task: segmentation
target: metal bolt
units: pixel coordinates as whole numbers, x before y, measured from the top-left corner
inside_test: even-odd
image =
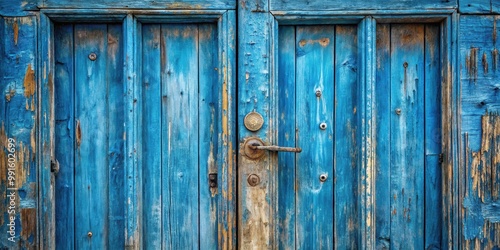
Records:
[[[321,97],[322,93],[320,89],[317,89],[315,93],[317,97]]]
[[[327,124],[323,122],[324,123],[321,123],[319,127],[320,127],[321,130],[325,130],[327,128]]]
[[[398,107],[395,111],[396,114],[399,115],[401,114],[401,109],[399,108]]]
[[[256,174],[253,174],[249,175],[249,176],[247,180],[249,185],[252,186],[256,186],[260,183],[260,179],[259,176],[255,175]]]
[[[321,174],[319,178],[321,182],[325,182],[327,180],[328,176],[327,174]]]
[[[408,67],[408,63],[406,62],[404,62],[403,65],[404,68],[407,68]]]
[[[95,61],[97,59],[97,55],[96,54],[92,52],[93,53],[90,53],[88,57],[89,57],[90,60]]]
[[[93,235],[93,234],[90,230],[87,234],[88,237],[92,237]]]

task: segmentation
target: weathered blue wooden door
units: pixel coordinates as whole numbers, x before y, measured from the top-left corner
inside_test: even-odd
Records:
[[[131,230],[137,239],[130,244],[134,247],[148,249],[183,249],[216,248],[225,244],[230,246],[226,238],[219,237],[227,226],[218,215],[224,199],[221,194],[228,196],[226,188],[219,188],[228,180],[221,171],[229,160],[223,144],[227,145],[230,137],[222,134],[223,124],[226,131],[228,114],[227,99],[229,66],[222,63],[230,52],[223,47],[229,44],[216,23],[146,23],[135,26],[136,56],[137,94],[132,101],[137,115],[132,121],[138,132],[132,136],[125,126],[127,119],[127,90],[124,79],[124,33],[122,24],[55,24],[55,103],[56,125],[55,132],[56,158],[61,166],[56,178],[56,248],[61,249],[123,249],[127,245],[128,221],[133,220],[138,226]],[[135,174],[128,173],[124,163],[129,156],[124,149],[126,140],[133,140],[138,167]],[[133,189],[134,203],[127,197],[127,189]],[[134,214],[130,213],[130,207],[137,207]],[[223,98],[227,103],[223,108]]]
[[[244,249],[372,249],[426,249],[443,247],[442,173],[441,169],[442,137],[441,125],[442,113],[442,27],[441,23],[419,24],[395,24],[390,19],[378,24],[370,17],[329,17],[289,8],[300,6],[311,8],[310,4],[300,3],[286,5],[271,1],[269,6],[257,3],[243,6],[240,10],[239,43],[239,113],[240,121],[239,196],[239,246]],[[254,129],[259,117],[255,113],[262,114],[263,125]],[[270,9],[274,16],[265,16],[266,9]]]

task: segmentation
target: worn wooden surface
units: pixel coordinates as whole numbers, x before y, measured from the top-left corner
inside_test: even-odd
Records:
[[[377,51],[381,51],[377,64],[376,101],[376,178],[377,194],[376,198],[377,210],[376,226],[377,248],[403,248],[408,245],[416,249],[441,247],[441,222],[440,209],[441,175],[439,157],[441,151],[440,134],[440,103],[441,95],[439,33],[439,25],[395,25],[385,24],[379,26],[377,34]]]
[[[407,9],[438,9],[453,8],[457,6],[457,0],[444,1],[424,0],[396,1],[398,0],[382,1],[378,0],[358,1],[352,1],[332,0],[328,1],[320,0],[270,0],[270,9],[274,11],[285,10],[294,10],[301,11],[305,10],[310,11],[341,10],[375,10],[379,9],[383,10],[394,9],[392,10]]]
[[[462,172],[461,192],[463,210],[461,215],[463,224],[462,233],[462,247],[469,249],[494,249],[500,247],[500,229],[498,192],[500,183],[499,178],[500,132],[500,120],[498,114],[500,110],[500,97],[499,93],[500,87],[498,80],[500,76],[498,69],[498,44],[497,37],[499,16],[462,16],[460,23],[460,55],[459,62],[461,66],[462,110],[463,167]]]
[[[180,9],[184,10],[193,9],[235,9],[237,3],[233,0],[168,0],[146,1],[141,1],[127,0],[123,1],[103,0],[91,0],[87,1],[67,0],[62,1],[58,0],[38,0],[37,4],[39,8],[99,8],[103,9],[112,8],[140,8],[163,9]]]
[[[0,189],[3,195],[0,204],[0,228],[3,232],[0,238],[0,245],[7,248],[33,248],[38,245],[37,230],[37,197],[38,193],[36,155],[38,147],[36,143],[37,106],[37,86],[36,82],[38,75],[36,55],[36,17],[32,16],[0,18],[0,90],[2,94],[0,100]],[[14,224],[14,235],[9,234],[10,225]],[[13,139],[13,147],[9,145],[8,139]],[[8,167],[12,170],[13,175],[9,174]],[[13,169],[11,166],[8,162],[14,163]],[[16,178],[9,180],[9,175]],[[13,236],[12,241],[8,239]]]
[[[499,14],[500,12],[500,2],[496,0],[459,0],[459,9],[461,13],[472,14]]]

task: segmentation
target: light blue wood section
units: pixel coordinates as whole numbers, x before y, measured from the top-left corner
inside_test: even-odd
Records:
[[[424,205],[425,209],[425,249],[441,248],[442,244],[442,223],[443,219],[442,214],[442,169],[440,160],[442,135],[441,115],[441,91],[442,89],[440,36],[441,28],[437,25],[430,24],[425,26],[425,39],[424,43],[425,49],[425,95],[424,100],[425,118],[425,171],[424,176],[425,180],[425,201]]]
[[[169,0],[147,1],[136,1],[132,0],[118,1],[106,0],[102,1],[96,0],[91,0],[83,2],[76,0],[66,0],[62,1],[52,0],[38,0],[38,6],[46,8],[103,8],[101,9],[110,8],[133,8],[138,9],[142,8],[161,9],[178,9],[182,10],[195,9],[235,9],[236,1],[232,0],[213,0],[215,1],[207,0]]]
[[[162,25],[161,30],[163,51],[161,57],[161,78],[162,82],[161,91],[162,97],[161,101],[162,117],[161,143],[162,149],[162,210],[163,214],[162,221],[164,234],[162,235],[163,247],[175,249],[186,248],[199,248],[199,197],[198,136],[198,63],[198,30],[196,25]]]
[[[381,9],[386,10],[390,9],[394,10],[409,9],[426,9],[430,10],[435,9],[440,9],[453,8],[458,5],[457,0],[444,1],[424,0],[413,0],[403,1],[391,0],[385,1],[377,0],[355,1],[329,0],[330,1],[318,0],[271,0],[270,2],[271,10],[297,10],[301,11],[303,10],[314,11],[337,10],[370,10]]]
[[[391,220],[391,247],[399,248],[410,246],[416,249],[423,249],[424,226],[424,181],[423,177],[425,165],[424,158],[424,145],[421,140],[424,136],[424,108],[422,104],[424,100],[424,27],[420,25],[401,25],[393,24],[391,28],[391,103],[390,107],[391,113],[390,141],[391,145]]]
[[[279,50],[278,59],[278,96],[279,100],[278,127],[278,145],[290,147],[296,147],[296,127],[295,100],[296,96],[295,81],[295,72],[296,68],[295,61],[296,57],[295,26],[280,26],[278,36],[279,42],[278,46]],[[297,177],[297,168],[295,163],[296,159],[295,154],[289,153],[278,154],[278,210],[279,240],[278,244],[280,249],[295,249],[296,223],[296,198],[295,194]]]
[[[75,90],[74,86],[74,36],[72,24],[56,25],[54,34],[55,46],[55,80],[54,85],[57,90],[55,93],[55,133],[55,155],[60,165],[60,170],[55,179],[55,184],[57,192],[55,192],[56,207],[56,215],[55,217],[57,225],[56,230],[56,245],[58,249],[70,249],[74,247],[75,218],[74,197],[75,188],[74,183],[75,170],[74,165],[75,157],[75,136],[74,97]]]
[[[107,184],[108,178],[107,138],[108,116],[108,104],[106,66],[107,60],[107,25],[76,25],[74,30],[75,70],[75,150],[75,219],[78,226],[75,227],[75,248],[89,248],[93,247],[106,248],[108,239],[108,226],[109,188]],[[98,58],[93,61],[88,57],[94,52]]]
[[[375,178],[376,188],[375,192],[376,196],[376,201],[375,236],[376,242],[375,244],[378,249],[389,249],[391,238],[391,224],[390,219],[391,203],[390,182],[391,184],[390,173],[391,168],[390,153],[391,142],[390,139],[390,124],[391,117],[390,100],[391,84],[390,77],[391,73],[390,60],[391,51],[390,42],[390,24],[377,24],[376,43],[377,65],[374,100],[375,104],[374,113],[374,121],[375,133],[374,138],[376,175]]]
[[[219,140],[221,114],[219,106],[219,98],[221,91],[219,73],[222,69],[217,66],[220,59],[217,48],[217,27],[213,24],[200,24],[198,27],[198,33],[199,59],[198,63],[199,71],[199,95],[198,112],[199,120],[198,124],[199,136],[199,160],[198,164],[199,168],[199,197],[200,248],[215,248],[218,244],[218,206],[221,195],[219,194],[224,191],[220,189],[221,177],[219,173],[223,173],[218,160],[221,159],[221,146]],[[209,174],[216,174],[217,182],[217,186],[211,187],[209,181]]]
[[[334,240],[333,234],[334,224],[333,206],[334,202],[333,191],[337,176],[335,176],[333,155],[334,149],[334,133],[335,129],[334,112],[335,103],[334,96],[334,73],[331,66],[334,65],[335,31],[335,26],[304,26],[296,28],[296,126],[298,130],[297,143],[303,150],[296,158],[297,170],[296,190],[297,214],[297,248],[333,248]],[[320,182],[320,175],[329,176],[325,182]],[[327,124],[324,130],[320,128],[321,123]],[[321,96],[317,98],[316,91],[321,91]]]
[[[357,144],[359,133],[358,129],[360,125],[357,116],[359,102],[358,65],[358,55],[357,30],[356,26],[336,25],[335,50],[335,81],[334,85],[335,89],[335,109],[334,136],[335,140],[334,167],[334,176],[335,180],[334,191],[334,211],[335,225],[334,230],[335,240],[335,247],[342,249],[356,249],[360,247],[359,242],[360,228],[359,215],[360,211],[359,206],[359,177],[360,168],[358,164],[358,159],[360,156],[359,147]]]

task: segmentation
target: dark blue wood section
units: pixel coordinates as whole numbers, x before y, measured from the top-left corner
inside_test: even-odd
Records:
[[[216,247],[218,243],[218,221],[217,210],[219,194],[217,186],[211,188],[209,184],[209,173],[218,176],[219,170],[217,164],[219,156],[220,107],[218,97],[221,90],[219,83],[217,28],[212,24],[171,25],[167,24],[143,24],[142,29],[142,112],[141,116],[142,128],[142,189],[144,205],[142,213],[143,222],[142,231],[144,248],[160,248],[175,249],[191,247],[198,248],[200,243],[205,247]]]
[[[433,25],[386,24],[377,26],[377,52],[379,56],[377,63],[376,104],[375,108],[376,130],[376,202],[377,206],[376,221],[376,235],[377,247],[383,249],[408,247],[417,249],[441,247],[440,233],[442,228],[440,212],[441,194],[441,175],[439,158],[441,143],[441,107],[440,96],[441,92],[439,26]]]
[[[120,25],[69,25],[56,25],[56,67],[55,86],[58,86],[55,96],[56,109],[56,158],[60,158],[61,174],[56,180],[57,213],[56,221],[68,227],[60,227],[56,232],[57,248],[85,248],[94,247],[105,248],[110,246],[117,247],[124,246],[124,235],[117,228],[124,228],[123,158],[124,129],[123,124],[123,71],[119,69],[123,62],[122,30]]]
[[[38,246],[37,229],[38,225],[37,216],[38,178],[37,174],[36,153],[38,148],[36,143],[37,103],[37,90],[36,80],[38,76],[36,55],[37,51],[36,46],[37,42],[36,29],[37,22],[35,17],[0,17],[0,137],[0,191],[3,197],[0,203],[0,228],[4,233],[0,240],[0,247],[12,249],[28,249]],[[12,225],[13,233],[9,233]],[[8,179],[9,175],[15,179]]]
[[[399,1],[395,0],[383,1],[378,0],[356,1],[328,0],[330,1],[318,0],[271,0],[270,6],[272,11],[279,10],[292,10],[301,11],[305,10],[310,11],[341,10],[386,10],[391,9],[395,10],[400,9],[420,9],[418,10],[427,9],[431,10],[436,9],[453,8],[457,6],[457,0],[444,1],[424,0],[419,0]]]

